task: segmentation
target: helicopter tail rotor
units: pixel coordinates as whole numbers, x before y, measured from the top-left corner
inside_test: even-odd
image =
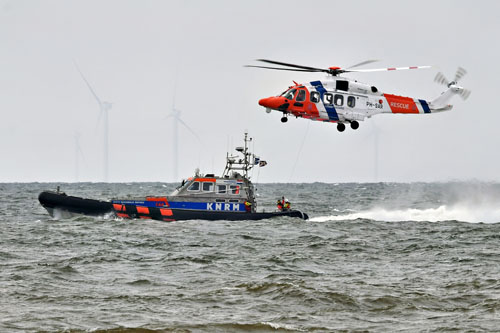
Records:
[[[467,89],[462,89],[459,93],[459,95],[463,98],[461,99],[467,100],[471,93],[471,91]]]
[[[464,68],[460,67],[458,67],[453,81],[448,81],[448,80],[444,75],[443,73],[439,72],[436,76],[434,81],[440,84],[445,85],[459,95],[465,100],[470,96],[471,92],[471,91],[462,87],[458,85],[458,81],[462,78],[464,77],[467,72]]]
[[[439,72],[438,72],[434,80],[436,82],[440,84],[448,86],[449,82],[446,77],[445,77],[443,73]]]
[[[439,111],[443,111],[451,109],[452,105],[448,104],[449,100],[456,94],[460,96],[464,101],[470,96],[471,92],[470,90],[464,88],[458,84],[458,80],[464,77],[467,72],[464,68],[458,67],[453,81],[449,81],[441,72],[437,73],[434,81],[440,84],[447,86],[449,88],[438,97],[429,103],[433,112]]]
[[[454,81],[457,82],[468,72],[463,68],[461,67],[458,67],[455,75]]]

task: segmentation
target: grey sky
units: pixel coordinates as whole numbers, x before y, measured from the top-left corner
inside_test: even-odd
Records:
[[[198,133],[202,143],[181,126],[179,134],[179,177],[189,177],[197,166],[204,172],[223,172],[226,149],[239,143],[246,128],[254,138],[255,150],[269,165],[253,173],[255,182],[362,182],[375,180],[375,133],[378,133],[378,181],[438,181],[475,179],[500,182],[500,116],[497,90],[500,22],[498,18],[500,3],[495,1],[348,1],[49,1],[0,0],[0,181],[75,181],[75,133],[79,132],[84,159],[80,161],[79,181],[101,181],[103,177],[102,122],[98,122],[100,109],[73,65],[75,60],[101,99],[113,103],[110,113],[109,181],[181,181],[172,177],[172,119],[164,119],[171,112],[174,87],[177,80],[176,101],[183,120]],[[433,69],[416,72],[368,73],[350,75],[361,81],[376,85],[381,91],[431,100],[444,90],[432,81],[439,70],[452,79],[458,65],[469,71],[460,83],[473,93],[466,103],[456,96],[453,111],[430,115],[380,115],[361,123],[360,130],[339,133],[334,125],[293,119],[282,125],[279,112],[268,114],[257,103],[260,98],[279,94],[294,81],[305,82],[324,78],[323,74],[270,71],[242,67],[258,58],[266,58],[320,67],[348,66],[367,59],[381,59],[375,67],[419,65],[435,65]]]

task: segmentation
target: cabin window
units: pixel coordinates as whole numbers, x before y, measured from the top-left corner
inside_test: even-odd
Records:
[[[240,191],[240,186],[236,185],[230,185],[230,193],[233,194],[238,195]]]
[[[303,89],[301,89],[300,91],[299,89],[296,100],[298,102],[302,102],[306,100],[306,91]]]
[[[226,190],[227,186],[225,185],[217,185],[217,193],[220,194],[226,194]]]
[[[292,89],[290,90],[286,93],[285,93],[284,97],[287,99],[293,100],[295,96],[295,94],[297,90],[296,89]]]
[[[188,191],[199,191],[200,189],[200,183],[198,182],[194,182],[188,187]]]
[[[212,192],[214,188],[214,183],[212,182],[203,182],[202,187],[203,191],[208,192]]]
[[[335,105],[340,106],[342,106],[344,102],[344,96],[342,95],[337,94],[336,96],[335,94]]]
[[[352,108],[355,107],[355,97],[353,96],[349,96],[347,100],[347,105]]]
[[[348,81],[344,81],[338,80],[336,82],[336,88],[337,90],[348,91]]]
[[[315,91],[310,93],[310,101],[314,103],[318,103],[320,100],[320,96],[319,92],[318,92]]]
[[[333,104],[333,95],[329,93],[325,93],[323,97],[325,105],[326,104]]]

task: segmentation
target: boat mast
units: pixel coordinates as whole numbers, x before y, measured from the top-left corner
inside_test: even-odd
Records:
[[[230,170],[241,170],[245,179],[249,179],[248,175],[248,171],[249,171],[253,168],[255,159],[255,155],[249,152],[248,143],[253,139],[248,137],[248,133],[249,132],[245,131],[244,136],[244,147],[236,147],[236,151],[237,151],[243,155],[243,159],[236,155],[230,155],[228,151],[226,158],[226,166],[222,176],[229,176]],[[253,156],[253,162],[252,160]]]

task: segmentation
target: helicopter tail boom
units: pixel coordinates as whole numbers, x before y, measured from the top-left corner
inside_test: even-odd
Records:
[[[434,112],[445,111],[450,110],[453,106],[449,102],[454,95],[459,95],[465,99],[470,95],[470,91],[467,90],[462,87],[455,84],[450,84],[448,89],[439,96],[430,102],[430,109]]]

